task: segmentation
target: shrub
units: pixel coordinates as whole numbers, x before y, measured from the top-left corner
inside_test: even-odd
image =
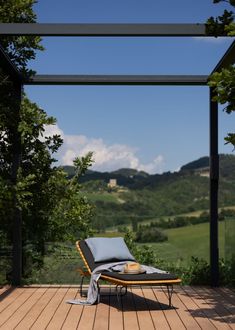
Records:
[[[142,264],[153,265],[155,264],[157,258],[155,253],[152,249],[151,246],[143,245],[140,246],[135,243],[134,236],[133,232],[127,229],[125,233],[124,239],[128,247],[135,258],[138,262]]]
[[[159,229],[155,227],[147,226],[140,226],[137,231],[136,234],[135,241],[140,243],[155,242],[163,242],[167,240],[168,240],[168,238],[166,234]]]
[[[138,245],[134,240],[134,234],[129,230],[127,230],[124,238],[127,245],[138,262],[156,267],[170,272],[182,279],[182,285],[210,285],[210,266],[208,262],[204,259],[193,256],[191,258],[191,263],[187,266],[177,265],[173,263],[158,258],[153,248],[149,245]],[[225,261],[222,259],[219,260],[219,270],[220,276],[219,281],[219,285],[222,285],[235,287],[235,255],[229,259]]]
[[[209,285],[210,283],[210,266],[206,260],[196,257],[192,256],[190,265],[188,266],[186,270],[182,275],[182,277],[184,284],[188,284],[195,285],[195,284],[199,285]]]

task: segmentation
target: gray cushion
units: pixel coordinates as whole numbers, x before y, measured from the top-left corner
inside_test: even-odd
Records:
[[[95,263],[96,262],[122,260],[135,260],[135,259],[130,252],[123,238],[121,237],[110,238],[100,237],[96,237],[92,238],[89,238],[85,240],[91,251],[93,255]]]

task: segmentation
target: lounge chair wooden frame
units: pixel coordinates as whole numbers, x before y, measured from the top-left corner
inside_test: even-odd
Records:
[[[120,305],[120,296],[126,294],[127,290],[127,287],[135,285],[143,286],[141,285],[156,286],[166,286],[167,290],[167,294],[170,308],[172,305],[173,285],[182,283],[180,278],[170,279],[144,280],[142,279],[138,280],[120,279],[112,277],[111,275],[101,274],[100,279],[111,283],[115,285],[116,291],[117,299]],[[76,242],[76,247],[81,256],[87,271],[80,269],[79,270],[81,277],[80,288],[80,292],[81,296],[84,296],[83,291],[83,282],[85,277],[89,277],[93,270],[90,266],[81,248],[80,244],[81,240]],[[100,288],[98,284],[99,293],[98,296],[98,303],[100,299]]]

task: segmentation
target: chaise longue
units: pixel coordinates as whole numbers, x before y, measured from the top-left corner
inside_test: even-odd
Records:
[[[134,286],[165,286],[167,290],[167,294],[169,303],[169,307],[171,307],[172,303],[173,285],[182,283],[180,279],[173,274],[167,273],[145,273],[131,274],[122,272],[110,271],[102,271],[100,277],[103,280],[115,285],[116,293],[119,304],[120,302],[120,295],[124,295],[127,291],[127,287]],[[103,265],[116,260],[116,257],[110,260],[100,261],[95,261],[97,260],[94,256],[94,250],[92,254],[91,248],[88,245],[86,240],[81,240],[76,242],[76,246],[86,267],[86,271],[79,269],[80,275],[81,275],[80,292],[81,296],[83,296],[83,282],[85,277],[89,277],[96,268]],[[110,252],[110,247],[108,250],[106,247],[106,252]],[[98,285],[99,293],[100,298],[100,288]],[[114,248],[112,243],[111,251],[113,247]],[[99,243],[99,238],[97,238],[97,239]],[[115,240],[110,242],[116,242]],[[126,260],[127,258],[123,259]]]

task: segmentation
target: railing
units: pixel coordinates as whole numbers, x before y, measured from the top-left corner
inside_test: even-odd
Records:
[[[235,217],[227,217],[225,220],[225,259],[228,261],[234,258],[235,260]]]

